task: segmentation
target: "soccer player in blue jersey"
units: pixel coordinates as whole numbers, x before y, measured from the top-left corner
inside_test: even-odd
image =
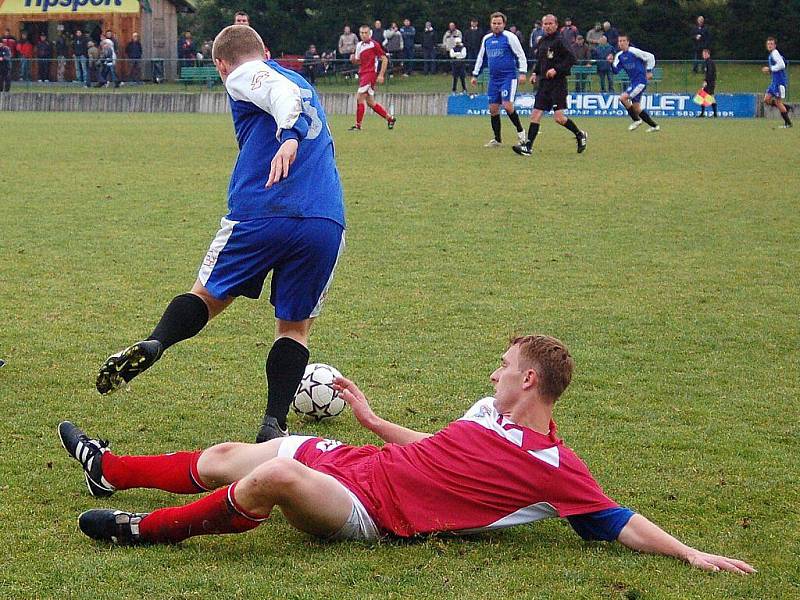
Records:
[[[788,81],[786,71],[786,62],[784,58],[777,49],[776,44],[776,40],[773,36],[766,39],[766,47],[769,53],[768,60],[768,66],[762,67],[762,71],[771,75],[771,83],[765,94],[764,99],[765,104],[777,107],[784,121],[784,125],[780,128],[790,128],[793,126],[788,114],[788,110],[783,100],[786,96]]]
[[[649,115],[641,106],[641,99],[647,86],[648,80],[652,79],[652,71],[655,65],[655,59],[654,55],[634,47],[630,45],[629,36],[620,32],[618,42],[619,52],[615,55],[608,54],[607,60],[612,63],[613,72],[617,74],[624,69],[630,80],[629,85],[620,96],[620,100],[627,110],[633,122],[629,126],[628,130],[633,131],[644,122],[649,125],[648,132],[655,132],[660,131],[660,126],[656,124]]]
[[[345,221],[343,195],[326,116],[315,90],[298,74],[264,58],[265,46],[257,33],[248,26],[234,25],[224,28],[214,41],[212,56],[228,93],[239,151],[228,189],[228,212],[199,269],[198,278],[191,290],[174,298],[149,337],[108,358],[99,371],[96,384],[100,394],[110,393],[155,363],[170,346],[197,334],[238,296],[259,298],[266,275],[272,270],[270,302],[275,306],[276,334],[266,361],[268,396],[266,412],[257,437],[258,442],[286,435],[286,415],[309,359],[308,338],[313,319],[319,314],[344,245]]]
[[[489,73],[489,82],[487,90],[490,116],[494,137],[484,146],[489,147],[497,147],[501,145],[501,125],[500,110],[501,104],[516,129],[520,145],[526,143],[526,135],[514,106],[518,84],[524,84],[527,72],[527,62],[525,53],[519,40],[514,34],[505,30],[507,19],[503,13],[495,12],[490,17],[491,32],[484,37],[474,66],[471,84],[476,87],[478,78],[484,66],[488,65]]]

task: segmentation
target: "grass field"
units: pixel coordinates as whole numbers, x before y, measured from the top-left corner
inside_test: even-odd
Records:
[[[769,77],[760,71],[762,63],[737,63],[718,62],[717,93],[763,93],[769,85]],[[83,93],[104,93],[140,91],[155,92],[209,92],[205,84],[164,83],[159,85],[125,86],[119,88],[85,89],[78,86],[58,84],[43,85],[14,82],[13,91],[26,90]],[[431,76],[425,76],[418,73],[410,77],[389,76],[381,90],[396,93],[446,93],[450,91],[452,82],[448,65],[442,65],[448,73]],[[692,73],[691,63],[671,62],[659,62],[659,67],[663,68],[664,78],[662,82],[651,85],[652,91],[681,93],[696,92],[702,85],[703,75]],[[335,74],[318,78],[317,86],[321,92],[354,92],[354,81]],[[800,76],[800,65],[789,65],[790,83],[788,100],[794,99],[792,81]],[[589,91],[599,91],[599,85],[597,77],[591,77]],[[224,88],[218,84],[212,90],[222,93]],[[481,83],[477,90],[484,91],[485,85]],[[532,89],[526,85],[522,92],[527,92]],[[621,91],[617,82],[616,91]]]
[[[760,572],[750,577],[699,572],[672,559],[634,554],[617,544],[583,543],[565,523],[553,520],[470,539],[429,539],[368,545],[318,543],[293,530],[278,512],[264,527],[240,536],[195,538],[175,547],[113,548],[91,543],[76,530],[77,514],[102,505],[143,511],[187,499],[150,491],[128,491],[102,502],[87,495],[79,467],[60,447],[54,427],[68,417],[125,453],[164,452],[253,437],[264,405],[263,364],[272,336],[272,311],[267,300],[237,302],[197,338],[175,347],[128,392],[101,399],[93,389],[94,373],[106,355],[149,333],[169,299],[188,288],[222,216],[228,175],[237,151],[227,116],[0,113],[0,132],[15,144],[1,159],[2,215],[0,226],[0,357],[9,362],[0,371],[0,596],[4,598],[585,598],[791,598],[800,595],[800,477],[798,277],[800,262],[797,134],[765,121],[664,120],[661,134],[627,133],[625,119],[584,119],[591,146],[579,157],[567,132],[547,120],[531,160],[481,146],[491,135],[486,118],[403,118],[393,133],[369,116],[362,134],[347,134],[350,118],[332,119],[348,210],[348,246],[326,307],[312,335],[312,360],[331,363],[362,384],[379,415],[431,432],[457,417],[477,398],[492,392],[488,379],[511,333],[546,332],[564,339],[577,359],[577,375],[555,412],[562,436],[584,459],[610,496],[647,516],[692,545],[749,560]],[[347,414],[330,424],[292,427],[361,444],[375,441]],[[373,160],[370,181],[359,176],[367,156]]]

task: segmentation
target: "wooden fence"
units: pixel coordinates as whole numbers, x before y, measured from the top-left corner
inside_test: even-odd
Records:
[[[216,92],[202,93],[71,93],[15,92],[0,94],[0,111],[83,112],[140,112],[151,113],[166,112],[189,113],[229,113],[228,99],[226,94]],[[448,94],[388,94],[379,94],[380,103],[402,115],[446,115]],[[355,114],[355,98],[353,94],[341,93],[322,93],[321,98],[327,114]]]

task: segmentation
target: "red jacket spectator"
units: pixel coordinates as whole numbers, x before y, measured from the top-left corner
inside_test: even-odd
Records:
[[[11,33],[9,29],[6,29],[4,34],[0,40],[6,46],[10,49],[12,59],[17,55],[17,41],[15,37]]]
[[[29,59],[33,57],[34,48],[31,42],[24,36],[16,45],[16,50],[19,56],[25,58]]]

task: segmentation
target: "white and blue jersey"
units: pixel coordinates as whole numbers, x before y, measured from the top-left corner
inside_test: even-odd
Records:
[[[325,113],[314,88],[295,72],[284,68],[273,61],[249,61],[236,68],[228,77],[225,84],[229,96],[239,153],[230,181],[228,193],[228,218],[237,221],[270,217],[318,217],[331,219],[341,225],[345,225],[342,187],[335,162],[333,142],[327,123]],[[289,171],[288,177],[269,188],[265,188],[271,161],[283,141],[292,138],[299,140],[297,156]]]
[[[488,66],[489,74],[489,83],[487,89],[490,103],[513,102],[517,89],[517,79],[520,74],[527,74],[527,60],[521,44],[518,39],[513,33],[504,30],[499,34],[489,33],[483,38],[473,71],[473,76],[478,77],[485,66]]]
[[[786,62],[784,58],[777,49],[773,49],[770,53],[768,59],[769,68],[771,73],[771,83],[766,93],[774,97],[781,99],[785,98],[788,85],[788,81],[786,69]]]
[[[655,59],[654,55],[640,49],[630,46],[627,51],[620,51],[615,55],[612,67],[614,74],[619,74],[623,69],[627,74],[630,81],[628,88],[625,91],[632,102],[638,103],[647,86],[647,73],[652,71],[655,66]]]
[[[229,97],[239,151],[228,189],[228,210],[199,270],[198,279],[216,299],[240,296],[259,298],[266,276],[272,271],[271,300],[278,320],[301,321],[319,314],[344,245],[345,220],[342,189],[334,157],[333,142],[322,106],[314,88],[299,75],[272,62],[255,60],[240,64],[226,79],[225,84]],[[283,143],[291,138],[298,141],[297,156],[284,179],[266,188],[272,160]]]

